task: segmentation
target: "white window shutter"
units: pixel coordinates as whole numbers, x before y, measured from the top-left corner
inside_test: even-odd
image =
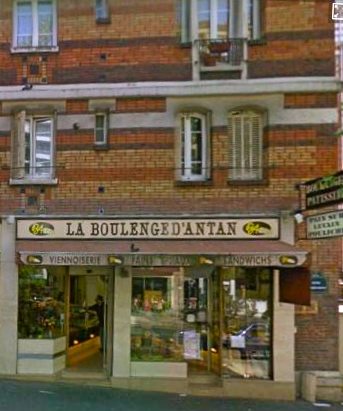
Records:
[[[26,113],[24,110],[15,114],[14,119],[14,123],[12,129],[12,138],[11,155],[12,159],[11,170],[12,170],[11,175],[13,179],[21,179],[25,177],[25,123]]]
[[[251,159],[251,163],[252,179],[262,179],[263,175],[262,170],[262,130],[261,117],[257,115],[258,116],[252,116],[251,121],[251,139],[252,143],[251,152],[252,154]]]
[[[259,180],[263,178],[262,167],[262,119],[261,115],[257,113],[240,111],[240,112],[231,113],[228,120],[229,150],[229,180]]]

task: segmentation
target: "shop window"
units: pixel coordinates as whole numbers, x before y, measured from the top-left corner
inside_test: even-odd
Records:
[[[132,294],[131,337],[131,361],[138,361],[183,362],[187,363],[188,371],[213,371],[220,374],[218,358],[219,358],[220,341],[219,326],[219,294],[215,291],[210,296],[211,288],[209,284],[213,284],[215,290],[220,290],[215,286],[213,270],[205,275],[196,266],[181,268],[166,267],[143,269],[136,268],[133,273]]]
[[[52,116],[35,116],[27,115],[25,111],[22,111],[15,116],[15,122],[12,135],[12,152],[11,183],[21,182],[25,180],[33,182],[35,181],[41,184],[45,182],[51,183],[54,175],[53,161],[54,119]]]
[[[21,50],[30,51],[30,49],[51,49],[57,46],[57,29],[56,6],[54,0],[31,0],[19,1],[20,0],[14,2],[14,13],[13,44],[14,50]]]
[[[19,299],[18,322],[18,334],[19,338],[41,339],[47,339],[56,338],[65,335],[64,288],[65,290],[65,269],[61,267],[52,267],[46,268],[40,267],[22,266],[19,270]]]
[[[131,337],[131,361],[181,361],[183,357],[182,341],[183,321],[181,313],[182,307],[181,302],[178,298],[178,294],[175,282],[172,275],[165,275],[163,276],[145,276],[133,277],[132,294]]]
[[[209,178],[209,151],[208,122],[209,124],[208,116],[204,114],[193,112],[195,113],[184,113],[180,115],[180,142],[181,166],[180,179],[184,181],[203,181]]]
[[[254,378],[267,379],[271,378],[272,338],[272,271],[268,269],[248,268],[236,268],[222,268],[223,318],[222,349],[222,369],[224,376],[229,377]]]
[[[263,118],[261,112],[250,110],[238,110],[230,112],[228,120],[229,150],[229,181],[258,181],[263,179]]]

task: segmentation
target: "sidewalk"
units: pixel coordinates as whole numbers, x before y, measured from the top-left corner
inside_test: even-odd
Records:
[[[317,410],[343,411],[343,405],[337,404],[315,405],[301,401],[289,402],[225,399],[216,399],[204,397],[194,397],[181,394],[167,394],[126,390],[92,386],[79,383],[39,382],[22,381],[5,379],[0,379],[0,411],[111,411],[310,411]]]

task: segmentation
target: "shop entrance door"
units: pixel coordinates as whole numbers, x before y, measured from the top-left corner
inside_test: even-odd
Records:
[[[82,267],[70,267],[68,294],[67,337],[68,348],[67,351],[67,370],[70,372],[75,372],[83,374],[98,373],[109,376],[112,364],[113,306],[113,274],[112,269],[93,267],[84,268]]]
[[[184,284],[184,302],[186,329],[184,336],[184,343],[185,347],[193,345],[193,352],[188,360],[188,369],[190,374],[206,374],[210,373],[219,375],[221,370],[220,363],[220,358],[219,327],[220,323],[219,318],[219,296],[216,295],[218,287],[216,273],[211,271],[205,275],[197,275],[197,271],[192,269],[190,272],[191,276],[190,278],[186,276]],[[187,338],[199,340],[196,344],[187,341]],[[198,350],[195,352],[196,345],[198,345]]]

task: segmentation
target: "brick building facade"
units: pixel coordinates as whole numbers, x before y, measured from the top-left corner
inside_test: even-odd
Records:
[[[342,267],[342,239],[305,240],[305,224],[294,225],[293,212],[299,208],[299,185],[308,180],[335,173],[339,167],[339,154],[337,100],[339,85],[335,77],[334,32],[329,1],[271,0],[235,1],[117,0],[70,2],[63,0],[1,1],[0,15],[0,211],[3,218],[1,239],[0,314],[3,325],[0,330],[0,370],[1,374],[52,373],[73,369],[73,353],[78,347],[80,336],[66,342],[74,329],[72,307],[88,305],[98,292],[107,298],[108,309],[106,347],[102,365],[114,384],[143,384],[149,376],[176,377],[171,385],[175,390],[197,381],[199,370],[220,378],[217,384],[226,396],[259,396],[268,391],[273,398],[293,398],[295,394],[295,375],[308,370],[336,371],[338,367],[338,281]],[[323,272],[329,284],[325,293],[312,295],[313,311],[279,302],[280,271],[294,270],[303,264],[304,251],[308,252],[306,267],[312,272]],[[170,357],[156,349],[164,344],[161,330],[154,332],[154,319],[140,336],[135,316],[131,306],[143,292],[143,299],[157,299],[154,315],[165,305],[185,321],[175,332],[187,335],[176,347]],[[38,312],[31,299],[56,299],[59,290],[64,307],[50,326],[33,332],[26,312]],[[113,234],[86,232],[83,222],[114,224],[129,221],[130,233]],[[31,349],[39,338],[49,342],[58,322],[60,329],[59,349],[43,347],[41,353]],[[51,263],[71,253],[75,257],[107,257],[107,263]],[[258,331],[252,350],[242,332],[252,326],[268,327]],[[216,268],[204,270],[197,259],[204,255],[214,258]],[[172,234],[173,224],[183,219],[186,228],[182,237]],[[239,299],[245,302],[244,316],[238,308],[233,317],[228,314]],[[196,316],[202,307],[211,318],[203,321]],[[241,263],[228,263],[225,258],[241,255]],[[256,256],[270,261],[251,263],[247,258]],[[146,333],[153,337],[148,350],[144,348]],[[254,234],[245,227],[253,221],[258,227]],[[50,283],[40,290],[33,278]],[[132,255],[150,257],[134,264]],[[296,256],[292,263],[282,263],[284,256]],[[36,238],[31,225],[42,224]],[[162,264],[159,255],[169,255],[169,263]],[[206,295],[206,301],[200,308],[201,295]],[[242,220],[244,234],[237,233]],[[154,286],[150,284],[152,278],[160,278]],[[186,258],[181,264],[176,257],[182,255]],[[183,296],[176,296],[176,284]],[[267,382],[259,386],[254,378]],[[162,218],[166,225],[156,225]],[[255,309],[247,308],[252,301]],[[126,319],[126,329],[120,319]]]

